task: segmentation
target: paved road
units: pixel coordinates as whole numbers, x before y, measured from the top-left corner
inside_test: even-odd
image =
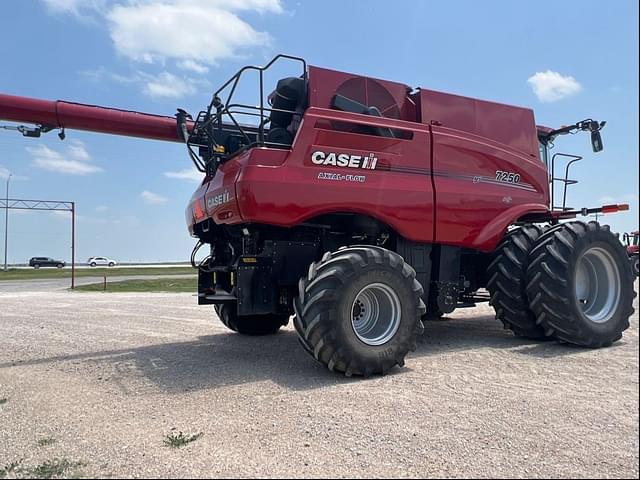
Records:
[[[56,458],[82,463],[81,474],[90,477],[149,477],[153,478],[228,477],[552,477],[638,477],[638,313],[634,314],[622,341],[610,348],[596,350],[573,348],[551,342],[537,343],[516,338],[503,330],[487,306],[457,311],[449,321],[429,322],[416,351],[408,357],[406,366],[386,376],[357,381],[333,374],[304,354],[290,325],[274,336],[252,338],[230,333],[214,316],[212,307],[198,307],[191,294],[109,294],[58,292],[54,293],[0,293],[0,399],[7,399],[0,407],[0,467],[23,458],[23,465],[33,467]],[[181,432],[204,435],[180,450],[164,446],[165,435]],[[38,446],[42,438],[51,438],[52,445]]]
[[[71,278],[56,278],[54,279],[7,280],[0,281],[0,293],[21,292],[41,292],[61,290],[70,288]],[[194,274],[179,274],[175,275],[138,275],[114,276],[108,275],[107,280],[109,283],[119,281],[145,279],[178,278],[185,278],[194,277]],[[77,277],[75,281],[77,286],[103,282],[103,276],[97,276],[93,277]]]
[[[113,267],[100,266],[96,267],[91,267],[85,264],[76,264],[75,268],[78,269],[103,268],[108,268],[111,270],[116,270],[116,272],[118,268],[162,268],[183,267],[187,267],[192,266],[188,263],[184,263],[180,264],[119,264]],[[8,268],[15,269],[33,269],[33,267],[26,265],[9,265]],[[71,270],[71,266],[68,262],[64,270]]]

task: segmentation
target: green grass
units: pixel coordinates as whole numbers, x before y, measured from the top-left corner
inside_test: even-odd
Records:
[[[8,464],[3,467],[0,467],[0,479],[3,479],[7,477],[7,475],[12,474],[18,473],[21,469],[21,466],[22,460],[16,462],[12,462]]]
[[[107,287],[106,292],[110,292],[114,293],[121,292],[197,292],[197,277],[190,278],[182,278],[172,279],[166,278],[160,279],[138,280],[131,280],[116,282],[107,282]],[[102,282],[96,284],[84,285],[76,287],[75,291],[86,292],[102,292],[104,287]]]
[[[98,276],[102,276],[147,275],[161,275],[184,274],[195,273],[195,269],[189,266],[187,267],[170,267],[148,268],[143,267],[139,268],[124,267],[106,268],[76,268],[75,273],[76,277]],[[61,278],[71,278],[71,270],[69,266],[63,269],[52,268],[28,269],[9,269],[6,272],[0,269],[0,281],[5,280],[21,280],[38,279]]]
[[[198,439],[203,436],[202,432],[195,434],[189,434],[185,435],[182,431],[177,434],[172,432],[171,434],[165,435],[164,444],[172,448],[179,448],[197,440]]]
[[[22,461],[13,462],[0,469],[0,479],[6,478],[9,474],[14,478],[37,478],[48,479],[56,477],[78,478],[81,474],[79,468],[86,465],[81,462],[72,462],[66,459],[54,459],[42,463],[34,467],[23,466]]]

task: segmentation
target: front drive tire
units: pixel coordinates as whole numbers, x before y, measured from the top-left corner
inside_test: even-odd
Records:
[[[308,275],[299,281],[299,296],[294,300],[295,315],[294,324],[301,343],[307,352],[332,371],[341,372],[347,376],[360,375],[384,374],[396,365],[403,366],[407,353],[416,349],[417,337],[423,333],[424,328],[421,319],[426,310],[422,300],[423,288],[415,278],[415,272],[400,255],[380,247],[366,246],[352,246],[332,253],[327,252],[319,262],[311,264]]]
[[[608,226],[601,226],[596,222],[585,223],[573,221],[552,229],[541,236],[529,257],[527,294],[537,322],[548,334],[561,341],[581,346],[594,348],[607,346],[623,337],[621,333],[629,327],[629,318],[633,313],[634,279],[625,249],[610,231]]]
[[[235,332],[250,336],[258,336],[274,334],[283,326],[288,325],[289,317],[286,315],[280,315],[274,314],[237,316],[237,305],[233,302],[215,305],[214,308],[219,318],[226,327]]]

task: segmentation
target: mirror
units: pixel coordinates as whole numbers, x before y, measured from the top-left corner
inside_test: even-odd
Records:
[[[603,150],[603,145],[601,136],[599,130],[592,130],[591,133],[591,139],[592,147],[594,152],[599,152]]]

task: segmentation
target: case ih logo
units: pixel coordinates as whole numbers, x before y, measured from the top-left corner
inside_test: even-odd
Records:
[[[366,169],[376,169],[377,159],[372,152],[368,156],[364,155],[354,155],[342,153],[316,151],[311,154],[311,160],[313,164],[321,166],[331,166]]]
[[[225,192],[215,196],[209,197],[207,200],[207,207],[210,209],[218,206],[228,202],[231,199],[230,194],[227,190]]]

